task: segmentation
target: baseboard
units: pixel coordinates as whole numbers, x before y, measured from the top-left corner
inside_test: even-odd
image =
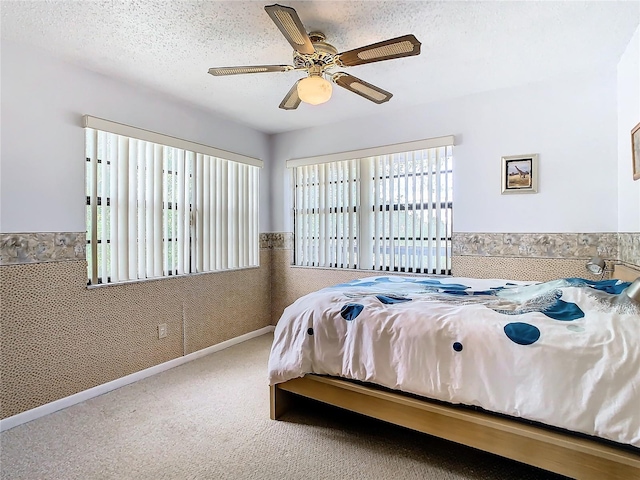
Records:
[[[100,395],[178,366],[251,339],[274,331],[274,326],[270,325],[262,328],[175,359],[163,363],[97,386],[54,401],[4,419],[0,420],[0,431],[4,431],[25,423]]]

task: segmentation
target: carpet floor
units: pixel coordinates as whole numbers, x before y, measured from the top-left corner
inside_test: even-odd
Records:
[[[1,433],[0,467],[2,479],[269,479],[447,479],[506,479],[557,480],[563,477],[453,443],[311,402],[285,415],[281,421],[270,421],[266,367],[272,335],[264,335]]]

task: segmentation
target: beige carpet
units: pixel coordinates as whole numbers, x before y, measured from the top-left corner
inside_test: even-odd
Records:
[[[282,421],[269,421],[269,402],[265,371],[272,335],[265,335],[5,432],[1,436],[1,479],[368,479],[557,479],[562,478],[524,465],[441,440],[311,402],[298,411],[287,414]]]

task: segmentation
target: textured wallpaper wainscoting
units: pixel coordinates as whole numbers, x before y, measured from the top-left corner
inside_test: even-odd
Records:
[[[83,233],[39,233],[34,234],[0,234],[0,352],[0,418],[4,418],[193,352],[277,322],[284,309],[300,297],[317,289],[375,273],[367,271],[293,267],[293,233],[264,233],[260,235],[260,268],[248,269],[86,289],[85,237]],[[568,234],[490,234],[463,233],[454,235],[453,274],[459,276],[546,280],[567,276],[589,277],[585,267],[586,259],[597,254],[611,261],[621,261],[632,266],[640,266],[640,233]],[[157,339],[157,326],[160,322],[168,324],[168,337]]]
[[[618,259],[618,233],[459,233],[453,233],[453,255],[464,255],[506,257],[541,258],[582,259],[587,259],[597,255],[606,259]]]
[[[542,282],[564,277],[577,277],[595,280],[600,279],[600,275],[594,277],[585,267],[586,259],[529,258],[517,257],[483,256],[471,256],[453,255],[452,260],[452,275],[460,277],[487,278],[506,278],[514,280],[533,280]]]
[[[0,234],[0,265],[8,265],[34,263],[85,260],[86,242],[86,232],[43,232],[41,233],[20,233]]]
[[[640,267],[640,233],[621,234],[605,232],[604,233],[455,233],[453,238],[452,272],[454,276],[484,278],[500,278],[545,281],[563,277],[578,277],[596,279],[601,277],[592,275],[584,268],[588,259],[597,255],[607,260],[608,265],[620,261]],[[293,233],[271,233],[262,235],[263,246],[270,248],[272,253],[271,289],[272,293],[271,312],[272,323],[276,324],[285,308],[303,295],[324,287],[361,277],[378,273],[370,271],[309,268],[292,266],[293,256]]]
[[[619,242],[618,233],[453,233],[452,275],[456,276],[484,278],[507,278],[517,280],[529,280],[546,281],[562,277],[578,277],[596,279],[601,277],[591,275],[585,267],[587,259],[598,255],[610,263],[619,259]]]
[[[40,239],[23,242],[22,262],[15,261],[16,256],[7,250],[12,242],[2,251],[3,259],[12,264],[0,266],[0,316],[2,323],[0,334],[0,392],[0,418],[5,418],[90,388],[261,328],[270,324],[270,291],[271,251],[262,249],[259,268],[196,275],[87,289],[87,261],[64,257],[56,247]],[[38,245],[39,261],[30,262],[29,245]],[[168,336],[158,340],[157,325],[167,323]],[[75,247],[66,246],[62,249],[71,257]],[[57,260],[48,258],[47,252],[55,252]]]
[[[617,235],[619,235],[619,259],[624,263],[631,266],[634,266],[640,269],[640,232],[630,233],[622,232]]]

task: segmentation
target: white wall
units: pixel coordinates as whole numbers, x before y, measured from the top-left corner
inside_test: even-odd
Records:
[[[617,91],[618,161],[618,232],[640,232],[640,180],[633,182],[632,171],[632,155],[630,139],[630,131],[640,120],[640,26],[639,26],[621,58],[617,68]]]
[[[451,134],[457,135],[454,227],[456,231],[517,232],[617,231],[639,231],[640,214],[629,200],[640,198],[640,182],[630,181],[630,158],[624,157],[629,139],[627,124],[638,122],[638,31],[618,66],[619,106],[616,110],[616,72],[597,77],[573,78],[484,93],[422,106],[390,114],[269,136],[250,128],[139,87],[111,79],[61,61],[44,52],[2,41],[1,72],[2,89],[1,112],[2,120],[0,170],[0,232],[61,231],[81,231],[85,230],[83,136],[80,121],[82,114],[89,114],[215,146],[266,160],[261,176],[260,231],[291,231],[288,175],[285,166],[286,159],[358,149]],[[500,155],[540,153],[540,189],[537,195],[499,195]],[[620,155],[617,151],[616,134],[620,143]]]
[[[291,231],[289,181],[284,161],[290,159],[410,141],[452,134],[456,135],[454,183],[454,230],[463,232],[584,232],[617,231],[616,82],[615,71],[596,77],[577,77],[483,93],[438,103],[418,106],[402,112],[274,135],[271,157],[272,228],[276,231]],[[540,157],[539,194],[500,195],[501,155],[538,153]]]
[[[266,164],[261,173],[261,194],[260,231],[270,231],[268,200],[268,167],[269,137],[250,128],[142,88],[114,80],[61,61],[42,51],[3,41],[1,60],[1,115],[2,119],[0,168],[1,174],[0,207],[0,232],[36,232],[85,231],[84,132],[81,126],[81,115],[87,114],[186,139],[262,159]],[[149,75],[161,75],[163,72],[149,72]]]

